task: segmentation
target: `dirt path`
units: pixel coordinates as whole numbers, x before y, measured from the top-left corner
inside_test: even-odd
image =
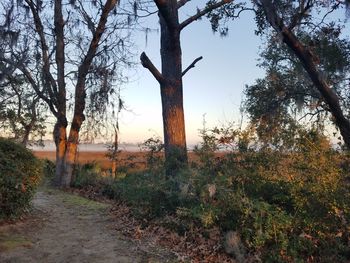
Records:
[[[109,205],[93,201],[74,195],[54,190],[49,190],[45,189],[38,192],[33,202],[34,207],[33,214],[30,218],[14,225],[0,226],[0,262],[18,263],[25,262],[33,262],[37,263],[46,262],[79,263],[90,262],[103,262],[107,263],[112,262],[175,262],[171,258],[168,253],[158,251],[145,245],[128,240],[124,238],[113,229],[111,219],[107,213]]]

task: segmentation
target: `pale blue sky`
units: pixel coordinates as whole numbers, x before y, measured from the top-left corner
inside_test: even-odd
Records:
[[[187,67],[196,57],[203,56],[203,60],[199,61],[184,77],[184,100],[187,140],[188,144],[199,143],[198,131],[202,126],[203,114],[206,114],[207,127],[231,121],[239,122],[239,109],[245,84],[252,84],[256,78],[263,75],[262,69],[256,67],[261,39],[254,34],[255,26],[253,12],[244,12],[240,19],[230,22],[229,27],[229,35],[224,38],[212,32],[209,21],[205,19],[193,23],[182,32],[183,69]],[[123,87],[122,96],[131,112],[122,112],[120,122],[120,140],[126,142],[140,142],[154,135],[163,136],[162,129],[161,103],[159,85],[150,73],[139,64],[136,70],[136,75],[132,77],[133,81]],[[160,69],[159,40],[159,33],[153,32],[148,34],[148,44],[145,43],[145,35],[140,32],[137,38],[138,55],[144,50],[156,66]],[[158,18],[156,15],[148,21],[153,28],[158,28]]]

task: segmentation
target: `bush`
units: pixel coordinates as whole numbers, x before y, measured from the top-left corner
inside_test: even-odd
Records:
[[[345,156],[332,150],[330,143],[325,137],[314,131],[307,131],[301,130],[291,150],[286,151],[270,148],[261,149],[257,151],[232,151],[217,160],[213,157],[207,158],[208,153],[201,148],[196,151],[200,161],[193,187],[199,202],[196,206],[188,208],[189,220],[195,220],[205,227],[220,226],[223,231],[237,231],[241,236],[243,242],[250,252],[258,254],[264,262],[347,262],[350,258],[348,221],[350,223],[350,211],[349,186],[346,182],[348,172],[346,167],[342,170]],[[215,194],[209,195],[208,185],[215,189]]]
[[[54,179],[55,175],[55,163],[52,161],[48,159],[44,159],[43,162],[43,175],[50,180],[50,181]]]
[[[96,186],[100,178],[102,173],[102,169],[101,168],[97,163],[93,162],[89,163],[88,163],[81,165],[77,164],[74,170],[72,184],[71,182],[72,187],[81,188],[87,187],[90,186]]]
[[[42,176],[42,164],[31,152],[21,145],[15,143],[5,139],[0,138],[0,219],[15,218],[19,216],[29,208],[33,196]]]
[[[102,193],[110,198],[123,201],[130,205],[134,208],[134,214],[139,217],[150,219],[157,217],[164,216],[165,214],[175,212],[176,208],[180,205],[180,197],[172,191],[172,185],[169,181],[165,180],[164,176],[158,174],[142,173],[132,173],[123,178],[114,180],[113,183],[105,184]]]

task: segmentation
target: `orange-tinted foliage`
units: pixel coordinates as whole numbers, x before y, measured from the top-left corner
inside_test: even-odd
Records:
[[[127,166],[136,170],[144,169],[146,165],[146,158],[147,152],[138,151],[140,152],[135,152],[121,151],[118,156],[118,166]],[[96,151],[86,151],[82,152],[78,152],[77,160],[79,164],[84,164],[94,162],[98,163],[103,169],[110,169],[112,166],[112,161],[106,156],[106,152]],[[35,156],[41,159],[48,159],[55,162],[55,151],[33,151]],[[189,160],[192,161],[198,161],[198,157],[192,152],[188,152]],[[222,155],[220,152],[218,155]]]

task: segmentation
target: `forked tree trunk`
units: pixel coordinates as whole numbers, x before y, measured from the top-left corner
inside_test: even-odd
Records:
[[[72,131],[72,129],[71,129],[69,138],[67,144],[64,161],[64,169],[61,181],[61,187],[66,188],[70,187],[72,180],[72,176],[76,157],[78,144],[78,138],[79,132],[77,131]]]
[[[98,24],[94,32],[93,36],[86,54],[81,64],[78,69],[77,83],[75,87],[75,98],[74,111],[73,118],[64,156],[64,170],[61,174],[61,187],[65,188],[70,187],[75,160],[76,155],[79,142],[79,134],[81,126],[85,119],[84,115],[86,94],[85,85],[87,75],[93,59],[99,46],[100,42],[102,36],[105,31],[105,27],[107,22],[108,16],[111,11],[115,6],[118,0],[107,0],[102,10]]]

